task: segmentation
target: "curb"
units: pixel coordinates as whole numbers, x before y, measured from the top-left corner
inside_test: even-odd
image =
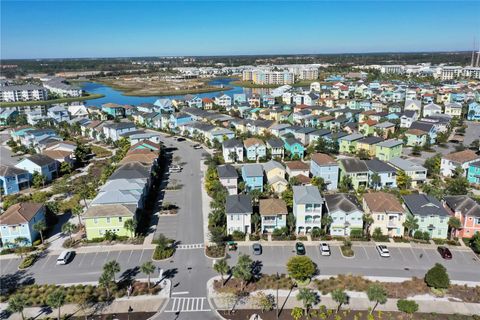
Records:
[[[346,259],[354,259],[355,257],[355,251],[353,249],[353,244],[352,246],[353,256],[349,257],[348,257],[344,255],[342,250],[340,246],[339,250],[340,249],[341,256]]]

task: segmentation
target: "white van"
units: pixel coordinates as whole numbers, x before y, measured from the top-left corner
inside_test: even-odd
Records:
[[[64,251],[58,256],[56,264],[59,265],[64,265],[68,263],[72,257],[73,255],[73,251]]]

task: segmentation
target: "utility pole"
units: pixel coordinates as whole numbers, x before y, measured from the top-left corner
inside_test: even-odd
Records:
[[[279,283],[279,277],[280,279],[278,272],[276,274],[276,306],[276,319],[278,320],[279,318],[279,286],[278,281]]]

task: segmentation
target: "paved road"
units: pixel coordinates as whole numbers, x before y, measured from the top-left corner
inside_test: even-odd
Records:
[[[1,132],[0,133],[0,164],[3,165],[13,166],[18,163],[21,157],[12,157],[12,153],[10,149],[6,148],[4,144],[10,137],[7,131],[5,130]]]
[[[467,281],[478,281],[480,277],[480,260],[469,250],[452,250],[453,259],[449,261],[441,258],[435,249],[429,248],[408,248],[390,247],[391,258],[381,258],[373,245],[358,246],[354,244],[355,257],[351,258],[342,257],[339,246],[331,246],[332,254],[328,257],[320,255],[318,246],[306,246],[307,255],[317,264],[320,275],[332,275],[349,273],[370,276],[395,277],[410,277],[414,276],[421,277],[437,262],[442,263],[447,269],[452,280]],[[274,246],[264,247],[262,256],[255,256],[251,255],[251,248],[246,246],[239,246],[238,252],[230,253],[231,258],[229,262],[232,266],[236,263],[239,253],[250,254],[253,260],[261,261],[263,273],[271,274],[277,272],[286,274],[286,264],[289,258],[295,255],[294,245],[291,246]]]

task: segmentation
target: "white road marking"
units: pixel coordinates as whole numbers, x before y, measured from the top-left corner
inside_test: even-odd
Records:
[[[419,260],[416,255],[412,247],[410,247],[410,249],[412,253],[413,256],[418,263],[419,261]]]
[[[363,247],[362,248],[365,252],[367,259],[368,261],[370,259],[366,249],[367,248]]]
[[[142,249],[142,251],[139,261],[140,263],[142,260],[142,259],[145,249]]]
[[[204,308],[204,303],[206,299],[205,297],[184,297],[180,298],[172,298],[172,304],[171,308],[165,311],[166,313],[183,312],[207,312],[212,310],[208,308]]]
[[[127,265],[128,264],[130,260],[133,253],[133,250],[131,250],[129,257],[127,261]]]
[[[200,249],[204,248],[204,244],[202,243],[198,243],[200,244],[181,244],[176,247],[177,250],[196,249]]]
[[[189,294],[189,292],[187,291],[183,291],[181,292],[173,292],[172,295],[178,295]]]
[[[45,262],[42,266],[41,269],[44,269],[47,265],[49,261],[52,256],[53,255],[49,255]]]
[[[96,260],[97,254],[98,256],[98,250],[95,254],[95,256],[92,260],[91,265],[93,265]]]
[[[79,268],[81,266],[84,260],[87,255],[88,254],[83,254],[79,264]]]

